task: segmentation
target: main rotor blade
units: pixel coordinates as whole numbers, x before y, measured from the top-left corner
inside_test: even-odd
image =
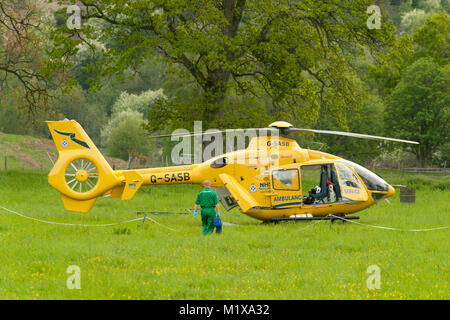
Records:
[[[299,132],[305,132],[320,133],[338,135],[369,139],[390,141],[406,143],[413,144],[419,144],[419,142],[400,139],[369,135],[356,133],[336,131],[320,130],[313,129],[291,128],[282,128],[284,133]],[[246,131],[250,130],[261,131],[275,131],[280,133],[280,128],[271,127],[267,128],[234,129],[220,130],[216,130],[212,129],[207,131],[181,134],[168,134],[151,136],[147,136],[147,138],[162,138],[171,137],[175,138],[186,137],[205,136],[212,135],[220,133],[226,133],[234,131]]]
[[[278,131],[278,129],[276,128],[252,128],[248,129],[234,129],[218,130],[212,129],[207,131],[191,133],[181,134],[183,133],[177,134],[168,134],[152,136],[147,136],[147,138],[157,138],[172,137],[176,138],[181,137],[186,137],[212,135],[220,133],[225,133],[235,131],[246,131],[250,130],[261,131]]]
[[[379,140],[384,140],[398,142],[413,144],[419,144],[419,142],[406,140],[392,138],[377,136],[363,134],[347,132],[336,131],[320,130],[312,129],[292,128],[288,128],[287,132],[305,132],[320,133],[337,135],[354,137],[361,138]]]

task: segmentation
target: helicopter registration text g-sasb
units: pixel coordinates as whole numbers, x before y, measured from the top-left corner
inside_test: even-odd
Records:
[[[274,140],[276,141],[269,141],[267,142],[267,146],[272,147],[282,146],[285,147],[289,147],[289,145],[290,145],[288,141],[280,141]]]
[[[163,182],[168,183],[175,182],[190,181],[190,173],[188,172],[180,172],[178,173],[174,173],[170,174],[168,173],[158,177],[157,175],[151,175],[150,180],[150,182],[154,184],[159,182]]]

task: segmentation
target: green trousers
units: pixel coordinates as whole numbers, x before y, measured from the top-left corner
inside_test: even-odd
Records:
[[[201,209],[202,227],[202,233],[203,235],[207,235],[213,233],[215,227],[214,226],[214,218],[216,217],[216,213],[214,208],[203,208]]]

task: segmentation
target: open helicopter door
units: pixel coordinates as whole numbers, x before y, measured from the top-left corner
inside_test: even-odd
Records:
[[[339,180],[342,197],[342,202],[353,202],[368,201],[368,193],[366,189],[360,179],[351,167],[343,163],[334,163],[338,173],[338,180]]]
[[[271,203],[273,208],[280,208],[297,207],[301,206],[302,202],[302,197],[300,180],[300,176],[299,172],[298,165],[294,166],[290,167],[286,167],[272,170],[271,172],[272,188],[273,192],[271,196]]]
[[[339,202],[341,194],[337,177],[333,163],[327,162],[320,163],[314,162],[316,163],[302,165],[300,166],[301,178],[301,188],[304,196],[303,203],[304,207],[311,205],[315,207],[328,206],[331,204]],[[331,195],[330,184],[332,187],[333,194]]]
[[[225,188],[214,188],[214,187],[211,189],[215,190],[218,195],[219,202],[223,205],[224,209],[228,211],[237,206],[238,206],[238,204],[229,191]]]

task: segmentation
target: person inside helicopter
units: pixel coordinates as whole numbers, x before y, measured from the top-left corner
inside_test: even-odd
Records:
[[[320,184],[316,186],[310,190],[308,196],[304,200],[304,204],[317,204],[332,203],[337,202],[341,200],[341,194],[340,187],[338,182],[336,173],[333,166],[333,165],[321,165]]]

